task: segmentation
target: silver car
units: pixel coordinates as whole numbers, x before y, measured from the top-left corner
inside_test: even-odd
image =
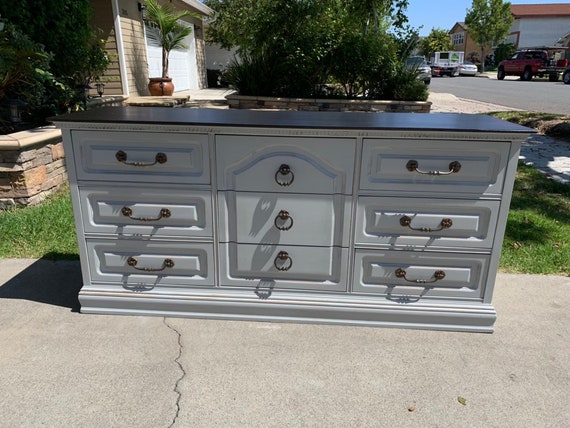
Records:
[[[426,85],[429,85],[431,81],[431,68],[427,63],[424,57],[420,56],[413,56],[406,59],[405,64],[407,69],[412,70],[416,70],[418,74],[418,79],[422,80]]]

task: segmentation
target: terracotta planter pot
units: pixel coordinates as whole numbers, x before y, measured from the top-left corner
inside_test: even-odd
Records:
[[[172,96],[174,89],[174,85],[172,82],[172,78],[150,78],[149,81],[148,88],[152,96]]]

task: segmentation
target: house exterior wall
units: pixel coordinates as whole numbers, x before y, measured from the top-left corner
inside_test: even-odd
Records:
[[[111,62],[104,74],[98,79],[105,84],[104,91],[104,95],[120,95],[124,93],[121,82],[121,72],[119,62],[119,55],[114,25],[112,4],[109,2],[93,1],[94,15],[92,23],[99,31],[98,37],[105,41],[104,48],[108,55]],[[90,95],[94,96],[98,94],[93,83],[91,85],[94,89],[90,90]]]
[[[465,60],[470,61],[479,62],[481,58],[481,47],[474,41],[469,33],[468,29],[459,23],[456,23],[449,33],[452,46],[452,50],[464,52]],[[486,55],[491,52],[490,44],[486,49]],[[457,43],[458,39],[463,39],[463,43]],[[461,33],[463,37],[457,37],[454,35],[460,35]]]
[[[559,17],[533,17],[516,19],[511,28],[508,41],[514,43],[517,48],[525,48],[541,46],[554,46],[559,39],[570,30],[570,16],[561,16]]]
[[[111,58],[111,64],[101,80],[105,83],[105,95],[118,95],[127,94],[131,96],[144,96],[149,95],[147,86],[149,76],[147,52],[142,12],[139,10],[138,1],[128,0],[92,0],[95,13],[93,24],[102,30],[100,37],[106,41],[105,47]],[[194,25],[194,32],[196,44],[196,50],[198,82],[200,89],[207,86],[206,76],[205,51],[202,23],[202,18],[189,17],[185,20]],[[176,9],[183,10],[193,10],[188,4],[180,0],[170,1]],[[120,28],[115,28],[115,19],[114,12],[118,14],[118,20]],[[121,51],[123,55],[124,71],[120,67],[120,59]],[[118,46],[122,40],[122,49]],[[92,90],[92,95],[96,95],[96,91]],[[116,31],[120,31],[120,39]],[[123,89],[123,83],[127,86]]]
[[[121,31],[123,43],[124,58],[128,84],[129,95],[134,96],[149,95],[148,88],[148,66],[142,14],[138,9],[137,2],[126,0],[118,0]]]

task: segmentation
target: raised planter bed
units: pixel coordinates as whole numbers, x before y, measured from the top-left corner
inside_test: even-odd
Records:
[[[0,209],[4,209],[19,206],[35,205],[41,202],[45,197],[59,188],[67,181],[67,173],[65,162],[64,152],[60,130],[53,127],[43,127],[6,135],[0,135]]]
[[[287,98],[248,96],[232,94],[225,97],[230,108],[243,109],[270,109],[304,111],[352,111],[375,112],[406,112],[429,113],[432,103],[428,101],[397,101],[354,99],[321,99]]]

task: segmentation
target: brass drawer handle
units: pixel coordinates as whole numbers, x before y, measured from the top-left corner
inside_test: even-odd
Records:
[[[157,153],[155,157],[155,161],[151,163],[139,162],[127,162],[127,153],[122,150],[117,151],[115,156],[118,162],[128,165],[137,167],[141,167],[152,166],[157,164],[162,164],[167,162],[167,155],[161,152]]]
[[[166,269],[166,268],[170,268],[174,267],[175,264],[173,260],[168,258],[164,259],[162,267],[158,268],[138,267],[137,268],[138,261],[136,258],[131,256],[127,260],[128,265],[138,270],[148,272],[153,272],[162,271]]]
[[[407,281],[410,282],[418,284],[422,284],[433,283],[438,281],[444,279],[446,275],[444,271],[440,270],[435,271],[434,274],[434,278],[430,280],[417,279],[413,280],[414,279],[408,279],[406,276],[407,272],[403,269],[400,268],[396,269],[395,274],[397,278],[402,278]]]
[[[420,174],[429,175],[448,175],[459,172],[461,168],[460,162],[454,161],[449,164],[449,171],[424,171],[419,169],[419,165],[418,161],[414,160],[409,160],[406,165],[406,169],[411,172],[416,172]]]
[[[283,231],[287,231],[291,229],[293,225],[293,219],[290,215],[288,211],[282,210],[281,210],[275,218],[274,223],[275,227],[279,230]]]
[[[292,259],[286,251],[280,251],[276,257],[274,261],[274,265],[278,271],[287,271],[292,267],[293,263]]]
[[[130,218],[133,220],[147,222],[153,221],[157,221],[163,218],[167,218],[171,217],[171,213],[169,209],[165,208],[162,208],[159,213],[158,217],[133,217],[132,214],[132,209],[129,207],[124,206],[121,211],[122,215]]]
[[[417,228],[411,226],[412,219],[408,216],[404,216],[400,218],[400,226],[407,227],[412,230],[416,231],[425,232],[429,232],[440,231],[444,229],[450,228],[453,224],[452,219],[448,218],[444,218],[441,220],[440,227],[436,229],[429,228],[425,227],[421,227]]]
[[[294,175],[289,165],[285,164],[282,164],[279,168],[275,174],[275,180],[279,186],[289,186],[293,183],[294,179]],[[287,177],[289,177],[288,181],[284,181],[280,176]]]

